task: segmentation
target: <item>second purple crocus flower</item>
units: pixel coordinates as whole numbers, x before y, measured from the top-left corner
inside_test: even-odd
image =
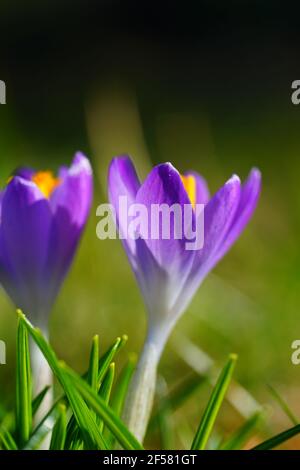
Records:
[[[61,167],[56,178],[50,171],[35,171],[29,168],[22,168],[16,171],[0,195],[0,282],[16,307],[21,308],[31,321],[47,336],[48,320],[49,314],[73,259],[80,238],[88,217],[92,200],[93,181],[92,170],[88,159],[78,151],[70,167]],[[35,377],[35,393],[39,392],[41,388],[51,381],[51,376],[47,365],[39,351],[35,350],[31,355],[33,370]]]
[[[182,177],[170,162],[155,166],[142,184],[139,180],[134,167],[128,156],[114,158],[110,166],[108,180],[109,199],[115,209],[118,228],[121,234],[125,230],[123,226],[124,217],[119,211],[118,201],[121,196],[126,196],[129,204],[139,203],[149,208],[154,204],[166,204],[170,206],[176,204],[180,206],[200,204],[204,204],[204,244],[202,249],[187,251],[185,247],[186,239],[155,239],[139,237],[135,240],[124,239],[123,243],[143,296],[149,316],[148,333],[144,349],[131,389],[125,413],[125,421],[138,438],[143,439],[150,410],[156,374],[156,366],[165,343],[176,321],[186,308],[205,277],[226,253],[240,235],[254,212],[261,189],[261,174],[256,168],[251,171],[246,182],[242,185],[238,176],[234,175],[220,188],[214,196],[210,197],[205,180],[195,172],[189,172]],[[145,396],[148,392],[148,405]]]

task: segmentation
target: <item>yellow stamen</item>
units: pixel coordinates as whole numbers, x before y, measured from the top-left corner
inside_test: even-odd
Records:
[[[45,197],[49,198],[54,190],[60,183],[60,179],[54,177],[51,171],[41,171],[34,174],[31,179],[39,188],[44,195]]]
[[[188,195],[193,208],[195,208],[196,202],[196,181],[194,176],[192,175],[186,175],[188,176],[181,175],[181,179],[185,189]]]

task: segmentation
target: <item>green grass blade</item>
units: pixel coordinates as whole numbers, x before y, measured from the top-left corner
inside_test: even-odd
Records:
[[[99,395],[108,406],[110,398],[113,383],[115,374],[115,364],[111,363],[102,383],[99,391]],[[103,420],[99,420],[99,426],[100,432],[103,432],[104,427],[104,423]]]
[[[19,312],[19,314],[17,333],[17,343],[16,366],[16,429],[17,429],[19,445],[22,446],[29,438],[32,426],[32,415],[31,392],[32,387],[31,380],[30,358],[29,353],[28,334]]]
[[[95,335],[92,342],[91,350],[90,354],[89,367],[87,373],[83,375],[83,378],[90,384],[93,389],[97,392],[99,388],[98,376],[99,360],[99,339],[98,335]],[[76,421],[74,414],[69,421],[67,428],[67,432],[66,443],[65,442],[66,449],[70,449],[75,450],[82,446],[82,439]],[[95,417],[94,412],[93,415]]]
[[[137,363],[137,356],[134,354],[129,355],[127,364],[124,367],[120,375],[116,385],[115,390],[112,396],[111,403],[111,407],[114,411],[117,416],[121,416],[122,411],[126,396],[130,381]]]
[[[74,388],[72,383],[64,372],[61,364],[60,370],[55,374],[63,387],[81,432],[81,435],[85,443],[86,449],[100,449],[104,450],[108,448],[99,430],[94,416],[79,393]]]
[[[0,448],[4,450],[18,450],[17,445],[14,439],[8,430],[1,426],[0,429]]]
[[[81,396],[74,387],[62,367],[62,363],[57,359],[56,355],[39,330],[33,327],[31,324],[23,314],[20,315],[20,321],[26,328],[29,333],[40,349],[47,361],[53,372],[59,381],[67,397],[79,427],[81,431],[82,437],[85,442],[86,448],[91,449],[99,448],[100,449],[107,449],[106,444],[98,428],[95,420],[90,410]]]
[[[250,417],[226,442],[225,442],[218,448],[221,450],[240,450],[251,436],[257,428],[263,419],[263,413],[259,412]]]
[[[98,335],[95,335],[93,339],[92,344],[90,355],[89,367],[88,371],[87,380],[91,387],[96,391],[98,390],[98,374],[99,352],[99,339]]]
[[[74,417],[74,413],[71,417],[67,426],[66,434],[65,449],[70,449],[75,450],[79,447],[81,446],[82,442],[81,434],[80,434],[75,416]],[[95,416],[95,414],[92,415]]]
[[[193,441],[191,449],[194,450],[201,450],[205,449],[208,440],[220,408],[224,398],[230,382],[233,372],[237,358],[237,355],[231,354],[228,362],[223,369],[215,386],[212,393]]]
[[[65,441],[66,437],[67,419],[66,414],[66,406],[62,404],[60,404],[58,408],[58,410],[59,416],[53,429],[52,434],[50,446],[50,450],[63,450],[64,448]]]
[[[129,431],[121,420],[116,415],[111,408],[107,406],[102,398],[96,394],[84,380],[73,371],[65,366],[66,373],[69,375],[72,385],[81,393],[89,407],[93,409],[103,420],[105,424],[110,430],[124,449],[129,450],[139,450],[143,449],[142,445],[137,440]]]
[[[289,439],[300,433],[300,424],[297,425],[271,438],[265,441],[251,449],[252,450],[269,450],[274,448],[285,442]]]
[[[45,396],[49,390],[50,388],[50,386],[46,386],[32,401],[32,416],[34,417]]]
[[[124,367],[117,381],[114,391],[110,400],[110,405],[112,409],[119,418],[122,412],[130,381],[132,376],[137,362],[137,358],[136,354],[130,354],[127,363]],[[105,438],[108,443],[110,449],[113,449],[115,444],[115,439],[111,432],[105,427]]]
[[[292,424],[296,426],[299,422],[299,421],[295,416],[285,401],[275,389],[270,385],[268,385],[269,390],[275,400],[279,405],[282,410],[290,420]]]
[[[125,334],[123,337],[118,337],[114,342],[110,348],[106,351],[99,361],[98,376],[98,384],[100,384],[104,378],[105,374],[107,373],[108,369],[116,354],[126,343],[128,338]]]

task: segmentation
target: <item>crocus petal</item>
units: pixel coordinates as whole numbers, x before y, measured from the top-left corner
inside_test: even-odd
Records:
[[[49,231],[51,222],[51,212],[48,200],[44,198],[34,183],[19,177],[14,177],[8,185],[4,193],[2,203],[2,211],[0,231],[1,235],[0,251],[1,267],[0,274],[2,283],[19,307],[30,313],[33,317],[44,313],[48,310],[48,306],[43,295],[45,290],[42,281],[48,250]]]
[[[239,237],[255,211],[261,190],[261,174],[259,170],[254,168],[251,171],[246,181],[242,187],[240,201],[234,218],[230,227],[227,232],[215,258],[216,262],[223,257],[237,239]]]
[[[159,290],[149,290],[147,295],[151,296],[153,304],[157,305],[157,298],[162,300],[161,306],[168,304],[168,312],[171,309],[178,292],[181,288],[187,277],[195,255],[195,251],[186,249],[186,245],[187,239],[184,232],[184,226],[185,206],[191,206],[190,201],[184,187],[178,171],[169,163],[159,165],[153,169],[139,189],[136,198],[136,204],[142,204],[147,210],[148,218],[147,223],[147,227],[141,227],[141,235],[157,264],[164,273],[165,282],[156,284]],[[169,237],[164,239],[162,229],[161,218],[152,218],[151,211],[155,205],[158,206],[164,205],[168,210],[175,204],[180,212],[180,218],[172,217],[170,223]],[[153,225],[159,226],[157,239],[153,238],[152,231]],[[176,239],[175,218],[177,219],[177,230],[180,230],[181,234],[180,238]],[[191,218],[190,225],[194,226],[194,214],[192,209],[189,214]],[[156,315],[162,315],[166,313],[162,308]],[[161,295],[162,285],[164,285],[165,297]],[[139,265],[143,265],[141,259]],[[148,300],[148,304],[152,303]]]
[[[148,217],[147,224],[147,233],[143,233],[143,227],[141,227],[142,233],[142,238],[146,239],[146,242],[157,261],[163,267],[167,267],[175,261],[177,253],[179,257],[189,255],[185,249],[186,240],[184,234],[184,206],[190,206],[190,201],[182,183],[179,172],[169,163],[157,165],[150,173],[141,186],[136,196],[136,204],[142,204],[147,210]],[[175,226],[173,216],[171,219],[169,234],[169,239],[163,239],[161,219],[157,218],[152,219],[151,215],[151,211],[154,205],[160,206],[163,204],[170,208],[175,205],[177,205],[182,215],[182,219],[178,229],[183,235],[177,239],[174,236]],[[152,230],[153,225],[158,226],[158,239],[153,238]]]
[[[174,309],[175,315],[179,315],[186,307],[191,300],[195,292],[204,278],[215,265],[218,260],[218,253],[222,243],[233,221],[240,202],[241,192],[241,187],[240,180],[235,174],[212,198],[206,206],[204,210],[204,245],[202,249],[196,252],[192,268],[184,286],[178,296],[177,302]]]
[[[194,171],[187,171],[189,172],[185,172],[184,176],[191,176],[195,179],[196,199],[195,197],[196,203],[197,204],[205,204],[209,202],[210,196],[208,186],[206,180],[198,173]]]
[[[116,157],[111,161],[108,172],[108,194],[110,203],[112,204],[115,210],[117,228],[118,228],[123,244],[128,256],[131,257],[135,249],[135,242],[127,237],[128,223],[127,211],[120,209],[120,204],[121,198],[126,198],[126,203],[128,208],[135,203],[136,194],[140,186],[140,183],[134,167],[130,159],[126,154],[122,156]]]
[[[90,209],[92,197],[92,170],[88,159],[79,151],[75,156],[71,166],[67,172],[63,167],[61,170],[64,174],[64,179],[53,192],[50,199],[50,203],[53,211],[55,213],[62,210],[68,213],[68,217],[72,223],[77,226],[81,226],[86,220]]]
[[[13,176],[18,176],[22,178],[27,180],[31,180],[31,179],[35,172],[32,168],[26,167],[18,167],[14,172]]]
[[[58,177],[60,180],[64,180],[67,177],[69,169],[67,166],[61,166],[58,171]]]
[[[169,283],[168,274],[158,263],[148,246],[145,240],[139,237],[136,241],[136,247],[132,265],[134,271],[138,282],[149,314],[152,318],[152,321],[159,317],[169,310],[169,299],[166,287]]]
[[[69,268],[71,263],[84,226],[87,220],[91,205],[93,189],[92,170],[88,159],[82,154],[78,152],[75,156],[72,164],[68,172],[64,172],[64,178],[60,185],[55,189],[50,199],[50,204],[53,215],[50,235],[46,276],[49,286],[48,292],[51,299],[56,296],[61,283]]]

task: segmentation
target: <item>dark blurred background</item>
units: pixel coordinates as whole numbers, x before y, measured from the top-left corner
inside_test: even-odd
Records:
[[[66,281],[51,318],[51,339],[59,355],[79,370],[85,369],[91,337],[98,332],[105,347],[119,334],[129,333],[128,350],[139,351],[145,332],[145,318],[141,298],[119,241],[99,241],[96,237],[95,207],[106,200],[105,177],[109,160],[119,153],[131,153],[143,178],[152,163],[171,161],[181,172],[193,167],[206,177],[213,193],[234,172],[245,178],[252,165],[259,167],[263,175],[263,191],[259,206],[252,222],[231,251],[204,283],[187,312],[177,326],[162,360],[161,371],[170,385],[189,371],[191,364],[179,344],[188,340],[206,352],[218,364],[222,364],[229,352],[239,353],[238,380],[259,402],[272,404],[274,425],[280,429],[288,423],[268,393],[267,384],[275,386],[299,415],[300,368],[291,364],[291,342],[300,337],[300,253],[299,232],[300,108],[291,103],[291,82],[300,78],[299,7],[281,2],[237,1],[166,2],[56,0],[40,2],[29,0],[25,2],[2,1],[0,9],[0,77],[7,85],[7,105],[0,105],[0,179],[3,186],[14,167],[25,164],[55,170],[58,165],[69,163],[75,150],[82,149],[91,158],[95,173],[95,201],[88,228],[72,270]],[[1,292],[0,301],[0,338],[6,340],[8,349],[7,365],[0,368],[0,400],[10,402],[13,384],[15,335],[16,322],[13,307]],[[191,406],[191,417],[197,412],[197,406]]]

